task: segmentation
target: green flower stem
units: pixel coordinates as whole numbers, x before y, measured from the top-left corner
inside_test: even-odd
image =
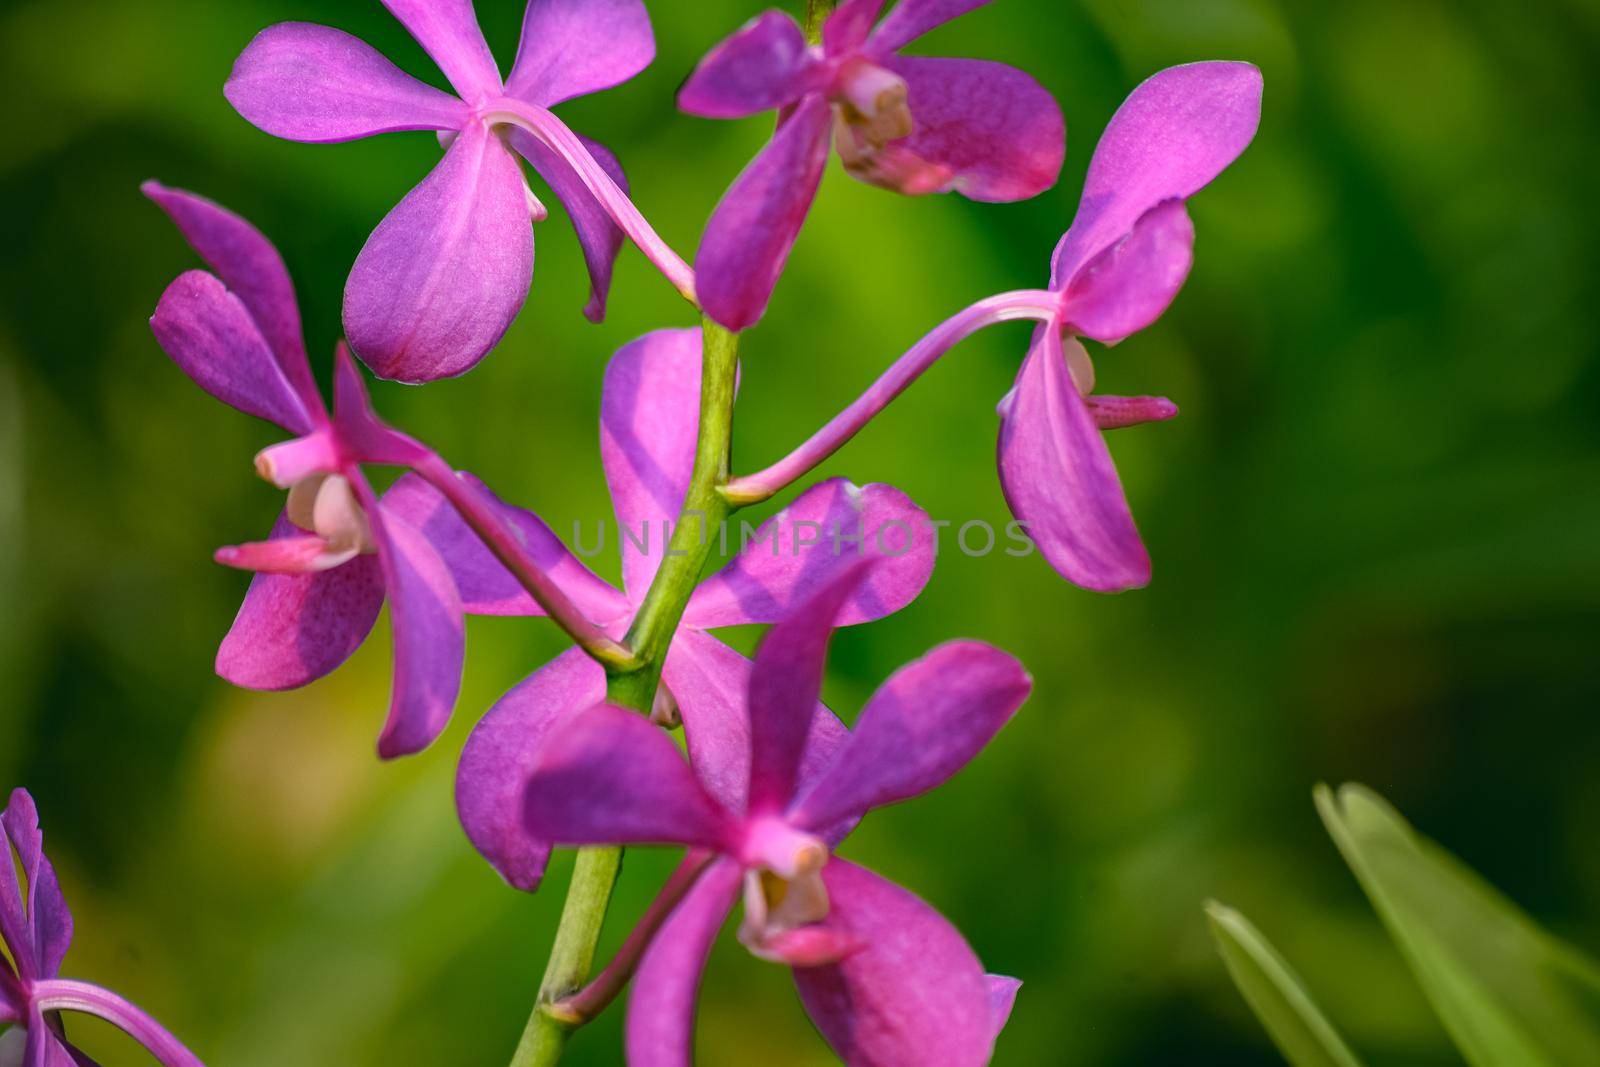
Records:
[[[703,325],[703,354],[699,432],[690,486],[661,565],[623,643],[633,652],[635,666],[608,668],[607,697],[613,703],[648,714],[652,707],[667,650],[709,555],[714,532],[735,509],[719,492],[729,475],[732,417],[739,337],[706,318]],[[579,990],[591,973],[595,951],[623,855],[620,847],[595,847],[580,849],[554,944],[533,1012],[512,1061],[512,1067],[548,1067],[559,1061],[569,1036],[583,1021],[558,1017],[549,1007]]]
[[[804,23],[805,34],[810,43],[818,45],[821,41],[822,27],[827,18],[837,6],[838,0],[806,0]]]

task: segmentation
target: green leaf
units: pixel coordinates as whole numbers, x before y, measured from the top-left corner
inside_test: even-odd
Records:
[[[1316,805],[1330,833],[1400,948],[1434,1008],[1466,1059],[1476,1067],[1590,1067],[1600,1063],[1600,970],[1589,958],[1544,931],[1515,905],[1444,849],[1420,835],[1381,798],[1361,786],[1345,785],[1335,794],[1324,785],[1315,791]]]
[[[1207,916],[1221,955],[1237,987],[1282,1054],[1293,1067],[1361,1067],[1361,1062],[1352,1052],[1309,995],[1296,973],[1277,951],[1243,915],[1213,900],[1206,905]]]

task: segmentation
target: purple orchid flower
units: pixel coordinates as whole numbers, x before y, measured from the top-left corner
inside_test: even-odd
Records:
[[[686,112],[710,118],[739,118],[778,108],[781,122],[773,139],[729,189],[706,228],[697,262],[699,295],[705,311],[726,328],[741,331],[761,319],[820,184],[831,135],[846,169],[861,181],[911,195],[955,191],[976,201],[1003,202],[1029,198],[1055,185],[1063,161],[1065,132],[1059,106],[1031,76],[1005,64],[979,60],[902,56],[898,51],[916,38],[990,0],[902,0],[874,27],[885,0],[848,0],[826,20],[821,47],[810,47],[795,20],[778,10],[760,15],[708,54],[680,92],[679,107]]]
[[[534,168],[568,210],[588,265],[593,290],[584,314],[602,320],[613,267],[625,230],[686,295],[694,292],[691,272],[656,236],[627,200],[625,174],[609,150],[566,129],[547,108],[626,82],[649,65],[656,50],[643,0],[528,0],[518,55],[509,78],[503,81],[468,0],[384,0],[385,5],[434,59],[457,92],[454,97],[410,77],[361,40],[331,27],[288,22],[267,28],[240,55],[224,93],[243,117],[269,134],[298,141],[328,144],[402,130],[437,130],[447,150],[441,163],[379,224],[354,264],[345,293],[344,331],[358,355],[382,377],[420,383],[460,374],[476,364],[501,338],[527,299],[535,248],[530,224],[546,217],[545,209],[527,186],[517,154]]]
[[[685,723],[725,718],[747,685],[750,661],[705,631],[715,628],[774,621],[823,583],[864,556],[885,558],[871,580],[857,589],[841,616],[844,623],[866,622],[895,612],[918,596],[933,570],[933,530],[927,515],[899,491],[881,483],[860,487],[838,478],[814,486],[747,537],[741,532],[742,552],[694,591],[664,662],[664,683]],[[701,354],[700,330],[680,329],[653,332],[620,349],[605,372],[601,417],[602,458],[613,501],[622,552],[623,588],[619,591],[594,574],[535,514],[500,504],[534,559],[594,623],[615,637],[625,634],[666,553],[669,530],[687,493],[698,431]],[[476,847],[514,887],[532,891],[541,879],[552,846],[529,838],[522,826],[517,792],[550,729],[605,698],[605,671],[576,648],[545,664],[506,694],[475,727],[463,750],[456,783],[461,824]],[[440,547],[454,574],[468,613],[537,616],[541,611],[431,486],[410,474],[398,482],[385,502]]]
[[[1259,69],[1241,62],[1204,62],[1164,69],[1137,87],[1112,118],[1092,158],[1076,218],[1056,249],[1050,289],[1007,293],[975,303],[930,332],[854,403],[788,457],[756,474],[734,480],[727,488],[730,499],[743,502],[764,499],[836,451],[946,352],[982,327],[1009,320],[1030,319],[1041,323],[1013,388],[1002,402],[998,468],[1007,500],[1045,557],[1063,576],[1085,588],[1110,592],[1146,585],[1151,562],[1133,520],[1102,431],[1173,418],[1178,408],[1167,398],[1092,395],[1095,371],[1080,336],[1112,346],[1154,322],[1174,300],[1193,263],[1193,228],[1183,203],[1221,173],[1252,141],[1259,122],[1263,85]]]
[[[0,818],[0,850],[5,862],[0,865],[0,938],[6,951],[0,954],[0,1028],[13,1027],[0,1035],[0,1065],[7,1067],[95,1067],[93,1061],[67,1041],[60,1014],[64,1009],[82,1012],[104,1019],[138,1041],[165,1067],[199,1067],[201,1061],[141,1010],[115,994],[89,983],[59,978],[60,968],[73,937],[73,920],[45,851],[35,803],[24,789],[16,789]],[[12,858],[20,859],[20,872]]]
[[[1032,682],[1016,659],[974,640],[947,643],[900,670],[868,701],[851,733],[816,705],[831,627],[875,566],[867,559],[838,574],[771,630],[756,656],[745,703],[717,722],[686,722],[693,769],[666,736],[638,715],[605,703],[574,717],[547,739],[523,793],[525,827],[533,838],[571,844],[680,844],[716,855],[663,923],[639,964],[627,1017],[627,1052],[631,1067],[682,1067],[691,1059],[694,1001],[712,942],[738,897],[745,903],[738,938],[758,957],[790,965],[806,1011],[840,1057],[851,1065],[980,1065],[987,1062],[1019,983],[987,974],[961,935],[934,909],[894,884],[831,853],[866,811],[926,793],[959,771],[994,737],[1026,699]]]
[[[304,685],[333,671],[365,640],[387,596],[394,636],[394,683],[389,716],[377,746],[384,759],[421,751],[442,731],[454,707],[464,667],[464,620],[459,595],[449,569],[429,541],[385,500],[380,502],[361,469],[361,463],[412,465],[428,451],[377,420],[358,369],[342,344],[337,351],[332,412],[323,403],[307,359],[292,283],[277,249],[249,223],[206,199],[151,182],[143,191],[169,215],[215,275],[197,270],[182,274],[164,293],[150,324],[159,342],[176,363],[205,390],[237,410],[266,419],[297,437],[260,452],[255,465],[264,478],[289,491],[287,505],[266,541],[220,549],[217,562],[256,573],[238,615],[219,651],[215,668],[226,680],[250,689],[281,690]]]

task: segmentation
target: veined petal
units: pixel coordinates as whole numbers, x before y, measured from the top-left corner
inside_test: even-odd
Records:
[[[1003,411],[998,456],[1002,486],[1013,513],[1022,521],[1044,558],[1069,581],[1094,591],[1111,592],[1146,585],[1150,576],[1150,559],[1139,537],[1105,441],[1068,372],[1058,331],[1049,323],[1040,328]]]
[[[37,810],[30,793],[20,788],[13,791],[0,822],[10,846],[0,848],[5,863],[0,866],[0,932],[16,966],[18,976],[27,982],[55,977],[72,939],[73,921],[51,863],[45,853]],[[11,848],[20,860],[20,873],[11,861]]]
[[[1064,289],[1086,263],[1129,233],[1139,219],[1162,202],[1191,197],[1223,171],[1250,143],[1258,127],[1263,85],[1260,71],[1251,64],[1235,62],[1201,62],[1169,68],[1152,76],[1134,90],[1109,122],[1091,161],[1077,215],[1055,252],[1051,288]]]
[[[407,473],[383,495],[383,508],[404,518],[430,542],[451,571],[466,613],[484,615],[541,616],[545,613],[512,574],[495,557],[443,496],[417,474]],[[459,475],[489,499],[517,534],[532,560],[570,597],[591,621],[603,627],[624,617],[630,608],[625,598],[583,564],[536,514],[501,502],[481,481],[466,473]]]
[[[830,104],[818,95],[805,97],[782,124],[769,143],[723,196],[706,228],[696,260],[698,294],[706,313],[726,328],[740,332],[762,317],[816,194],[829,150],[828,131],[832,118]]]
[[[636,602],[644,595],[664,555],[671,524],[675,522],[685,498],[692,470],[698,428],[702,341],[699,329],[656,330],[620,348],[606,368],[601,401],[601,457],[619,528],[625,591]]]
[[[643,957],[633,981],[626,1022],[626,1048],[628,1067],[689,1067],[693,1057],[693,1035],[698,989],[711,948],[737,897],[741,876],[739,865],[726,859],[709,866],[663,925]]]
[[[842,56],[856,51],[865,44],[884,6],[884,0],[846,0],[828,16],[823,25],[822,38],[825,51],[830,58]]]
[[[243,118],[267,133],[295,141],[321,143],[346,141],[392,131],[425,129],[454,130],[466,124],[471,110],[459,99],[412,78],[363,41],[343,31],[311,23],[290,22],[263,29],[238,58],[223,93]]]
[[[566,210],[582,249],[591,282],[591,294],[583,314],[593,322],[603,322],[615,261],[624,242],[624,235],[611,216],[594,197],[568,160],[536,137],[519,128],[510,132],[511,143],[551,188]],[[624,193],[630,191],[627,178],[615,156],[599,143],[579,136],[584,146]]]
[[[1015,657],[979,641],[953,641],[898,670],[869,700],[836,760],[798,804],[791,816],[797,825],[822,828],[877,807],[913,797],[937,787],[971,761],[1006,724],[1031,691],[1031,679]]]
[[[528,0],[518,53],[506,86],[506,93],[545,107],[619,85],[643,71],[655,58],[655,43],[646,7],[642,0]]]
[[[753,814],[784,810],[794,796],[819,697],[827,648],[840,611],[858,592],[876,562],[870,559],[852,563],[770,629],[758,650],[752,672],[748,699],[751,745],[749,809]]]
[[[383,508],[358,472],[351,480],[369,516],[388,597],[393,641],[394,675],[389,714],[378,742],[379,756],[386,759],[421,752],[442,732],[454,708],[463,675],[465,634],[462,605],[449,570],[427,539],[401,516]]]
[[[940,25],[968,12],[987,5],[993,0],[900,0],[873,33],[868,43],[868,48],[873,54],[884,55],[893,52]]]
[[[830,901],[829,925],[856,935],[866,947],[834,965],[794,969],[795,982],[805,1009],[838,1056],[847,1063],[904,1067],[936,1063],[943,1067],[981,1067],[988,1062],[996,1034],[989,983],[978,959],[957,930],[934,909],[901,887],[835,856],[821,871]]]
[[[1179,408],[1170,400],[1163,397],[1125,397],[1102,394],[1090,394],[1085,400],[1097,425],[1102,431],[1129,427],[1154,422],[1170,420],[1179,414]]]
[[[789,105],[812,88],[810,74],[817,68],[803,33],[791,16],[776,9],[757,15],[705,56],[679,91],[678,106],[684,112],[708,118],[733,119]]]
[[[875,620],[899,610],[918,596],[930,576],[934,565],[934,528],[926,513],[897,488],[879,483],[859,487],[840,477],[813,486],[757,530],[748,543],[741,543],[739,556],[694,590],[684,616],[685,624],[703,629],[739,624],[776,622],[857,560],[871,556],[883,560],[837,615],[837,626]]]
[[[151,181],[140,186],[143,192],[172,219],[188,242],[244,305],[277,360],[283,374],[296,393],[304,410],[314,418],[324,407],[307,359],[302,333],[301,319],[290,276],[279,252],[263,234],[243,218],[205,198]]]
[[[30,1008],[25,1034],[25,1045],[20,1067],[79,1067],[79,1061],[70,1048],[56,1032],[42,1011],[36,1008]]]
[[[181,274],[164,292],[149,323],[159,344],[180,368],[204,390],[235,409],[272,422],[295,435],[305,435],[313,429],[313,418],[289,381],[244,303],[215,276],[199,269]]]
[[[1170,306],[1187,277],[1193,262],[1194,227],[1181,200],[1168,200],[1147,212],[1125,237],[1100,253],[1075,274],[1063,297],[1063,317],[1072,332],[1112,346],[1154,322]]]
[[[217,549],[214,558],[219,564],[241,570],[280,575],[305,575],[328,571],[353,559],[360,553],[356,546],[335,550],[324,537],[313,534],[301,534]]]
[[[533,837],[567,845],[626,844],[680,844],[727,850],[736,825],[731,814],[706,792],[669,737],[642,715],[610,704],[600,704],[575,716],[552,732],[541,748],[523,794],[524,827]]]
[[[665,662],[663,680],[676,698],[683,718],[685,737],[695,773],[708,792],[730,811],[743,811],[749,794],[750,724],[747,702],[752,661],[714,637],[685,627],[676,634]],[[817,701],[797,776],[802,788],[812,782],[833,762],[850,733],[825,705]],[[823,835],[840,840],[850,827],[843,827]]]
[[[605,670],[580,649],[570,649],[531,674],[501,698],[475,726],[462,751],[456,779],[456,803],[462,827],[473,844],[513,887],[527,891],[535,890],[541,880],[552,847],[546,838],[531,836],[523,824],[521,797],[544,741],[557,726],[605,699]]]
[[[471,0],[383,0],[384,4],[433,59],[462,98],[475,103],[478,98],[498,93],[501,87],[499,70],[478,24]]]
[[[335,569],[314,574],[290,575],[258,573],[252,580],[242,606],[215,659],[217,673],[235,685],[258,690],[284,690],[302,686],[332,671],[350,656],[370,632],[384,601],[384,580],[376,556],[360,556]],[[297,537],[303,534],[285,515],[280,515],[270,537],[274,539]]]
[[[853,154],[852,174],[872,184],[913,195],[953,191],[975,201],[1006,202],[1027,199],[1055,185],[1066,150],[1064,123],[1057,103],[1031,76],[1007,64],[971,59],[892,57],[883,64],[906,81],[915,132],[874,151],[868,146]]]
[[[348,281],[344,300],[344,323],[349,342],[364,362],[382,377],[411,382],[430,381],[461,374],[477,363],[501,338],[525,302],[533,271],[533,238],[522,172],[513,153],[483,123],[473,122],[461,131],[439,165],[378,226],[358,256]]]

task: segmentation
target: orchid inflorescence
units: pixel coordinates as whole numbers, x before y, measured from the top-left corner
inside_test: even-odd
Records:
[[[1048,287],[984,298],[941,323],[794,453],[751,475],[728,469],[740,333],[761,320],[814,200],[831,149],[854,178],[907,196],[953,191],[980,202],[1025,200],[1056,184],[1066,148],[1061,110],[1031,76],[998,62],[903,55],[911,41],[989,0],[810,0],[807,31],[789,15],[769,10],[712,49],[678,93],[684,112],[724,120],[777,111],[777,131],[717,205],[691,270],[635,208],[619,161],[549,109],[629,80],[655,58],[644,0],[529,0],[512,73],[502,78],[468,0],[383,0],[444,73],[454,95],[416,81],[362,41],[334,28],[292,22],[265,29],[240,55],[224,93],[243,118],[277,137],[324,143],[412,129],[436,133],[441,161],[376,227],[349,274],[330,406],[315,383],[289,273],[272,243],[242,218],[196,195],[149,182],[144,188],[211,270],[183,273],[163,294],[150,323],[161,346],[206,392],[293,435],[256,456],[257,471],[287,494],[267,539],[218,550],[216,561],[255,575],[215,665],[234,684],[263,691],[300,687],[335,670],[364,640],[387,601],[393,635],[393,693],[377,751],[389,759],[428,748],[453,714],[464,669],[466,614],[550,616],[576,646],[537,669],[481,716],[460,757],[455,801],[466,836],[513,887],[536,890],[554,846],[582,846],[551,964],[515,1063],[555,1063],[567,1037],[631,983],[627,1062],[662,1067],[691,1060],[695,993],[713,940],[734,903],[743,901],[738,938],[755,956],[789,965],[806,1012],[847,1064],[985,1064],[1021,983],[986,972],[963,937],[925,902],[833,853],[867,811],[930,791],[975,757],[1027,698],[1032,681],[1014,658],[979,641],[951,641],[893,674],[848,729],[819,699],[832,630],[881,618],[915,600],[935,566],[930,520],[900,489],[833,479],[804,488],[726,567],[702,580],[713,525],[795,486],[964,337],[1010,319],[1037,324],[1012,392],[1000,403],[999,473],[1008,503],[1052,567],[1076,585],[1109,593],[1145,585],[1151,570],[1101,431],[1174,417],[1166,398],[1100,396],[1084,339],[1111,346],[1150,325],[1175,298],[1191,267],[1194,231],[1185,207],[1254,137],[1262,77],[1249,63],[1202,62],[1157,72],[1114,115],[1093,156],[1077,214],[1055,252]],[[599,578],[533,513],[514,506],[375,414],[357,360],[382,378],[420,384],[467,372],[496,346],[521,309],[533,276],[533,225],[548,216],[521,164],[539,176],[572,220],[591,275],[590,319],[604,317],[616,256],[630,240],[703,317],[699,328],[662,328],[622,347],[605,370],[600,455],[621,531],[621,589]],[[0,877],[0,916],[12,963],[0,968],[0,1019],[25,1036],[27,1065],[85,1062],[65,1041],[59,1009],[98,1010],[172,1064],[198,1061],[116,997],[54,978],[71,926],[21,792],[3,822],[28,874],[27,906]],[[587,974],[623,844],[682,845],[686,855],[611,964]],[[772,624],[752,661],[709,632],[748,623]],[[405,472],[380,494],[368,474],[376,466]],[[801,526],[831,530],[831,541],[790,536]]]

